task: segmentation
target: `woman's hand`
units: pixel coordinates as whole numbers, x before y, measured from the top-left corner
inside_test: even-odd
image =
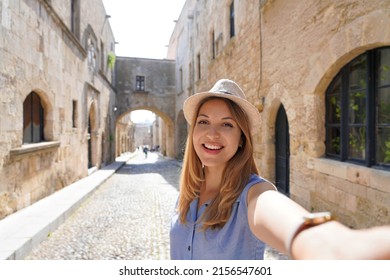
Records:
[[[351,229],[336,221],[331,221],[305,230],[297,235],[292,244],[292,255],[297,259],[326,259],[330,260],[341,259],[347,259],[351,260],[356,259],[364,260],[373,259],[390,259],[390,226],[375,227],[368,229],[363,229],[359,230]]]

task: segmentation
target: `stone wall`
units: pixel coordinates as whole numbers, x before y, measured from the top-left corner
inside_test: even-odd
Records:
[[[92,166],[100,167],[113,160],[115,147],[110,140],[111,131],[113,131],[112,108],[115,97],[114,91],[111,85],[112,71],[107,64],[107,57],[110,52],[114,52],[114,37],[105,12],[102,1],[95,1],[94,5],[90,5],[85,1],[78,1],[73,26],[71,22],[70,1],[54,0],[49,1],[39,0],[18,0],[16,1],[1,1],[0,6],[1,19],[0,24],[0,136],[0,218],[25,207],[88,174],[88,158],[92,159]],[[37,143],[23,143],[23,101],[32,92],[38,93],[44,112],[44,141]],[[88,155],[88,139],[90,139],[92,154]],[[91,134],[87,131],[91,126]]]
[[[332,160],[325,157],[325,92],[333,78],[343,66],[367,50],[390,45],[390,12],[390,1],[373,0],[323,1],[278,0],[260,1],[234,1],[235,37],[229,37],[229,10],[232,0],[212,1],[187,0],[170,40],[169,58],[176,58],[177,99],[176,104],[176,128],[182,120],[182,105],[185,98],[193,93],[209,89],[219,78],[231,78],[239,83],[249,99],[261,112],[261,123],[260,132],[255,139],[255,156],[262,175],[275,182],[275,123],[280,105],[285,108],[289,125],[290,151],[290,196],[310,211],[331,210],[339,219],[352,227],[359,227],[390,223],[390,171],[371,168],[356,164]]]
[[[273,151],[271,142],[274,137],[274,132],[272,128],[279,103],[285,106],[290,128],[291,197],[310,210],[316,211],[330,209],[344,222],[353,227],[369,226],[390,223],[390,172],[355,164],[332,160],[324,158],[325,148],[325,92],[333,78],[344,65],[367,50],[390,45],[390,31],[383,27],[388,26],[390,1],[356,1],[287,1],[267,1],[261,9],[262,73],[261,92],[265,93],[265,104],[263,114],[265,127],[262,151]],[[268,166],[270,177],[274,176],[272,162],[262,160],[263,166]],[[271,155],[267,156],[273,160]]]

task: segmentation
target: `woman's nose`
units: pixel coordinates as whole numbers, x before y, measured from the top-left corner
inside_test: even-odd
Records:
[[[218,128],[212,125],[211,125],[207,131],[207,134],[206,135],[210,138],[218,138],[220,136]]]

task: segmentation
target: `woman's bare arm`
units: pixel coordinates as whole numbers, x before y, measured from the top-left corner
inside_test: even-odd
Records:
[[[299,233],[292,243],[291,252],[295,259],[390,259],[390,226],[382,226],[359,230],[353,230],[336,221],[332,221],[307,229]],[[272,184],[266,183],[261,183],[252,187],[248,194],[248,216],[249,224],[254,235],[272,247],[283,253],[287,254],[288,249],[286,244],[293,233],[302,222],[302,217],[309,213],[304,208],[282,194],[272,190]]]
[[[301,222],[303,215],[308,213],[305,209],[288,198],[271,188],[272,184],[264,182],[256,185],[251,188],[248,193],[248,216],[250,228],[256,237],[282,253],[287,254],[286,242],[292,233]]]

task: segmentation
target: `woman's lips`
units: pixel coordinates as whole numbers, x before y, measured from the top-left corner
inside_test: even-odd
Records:
[[[223,147],[219,145],[207,144],[203,144],[204,147],[211,150],[219,150],[223,148]]]
[[[220,151],[223,147],[223,146],[212,144],[203,144],[203,146],[207,152],[213,152],[215,153]]]

